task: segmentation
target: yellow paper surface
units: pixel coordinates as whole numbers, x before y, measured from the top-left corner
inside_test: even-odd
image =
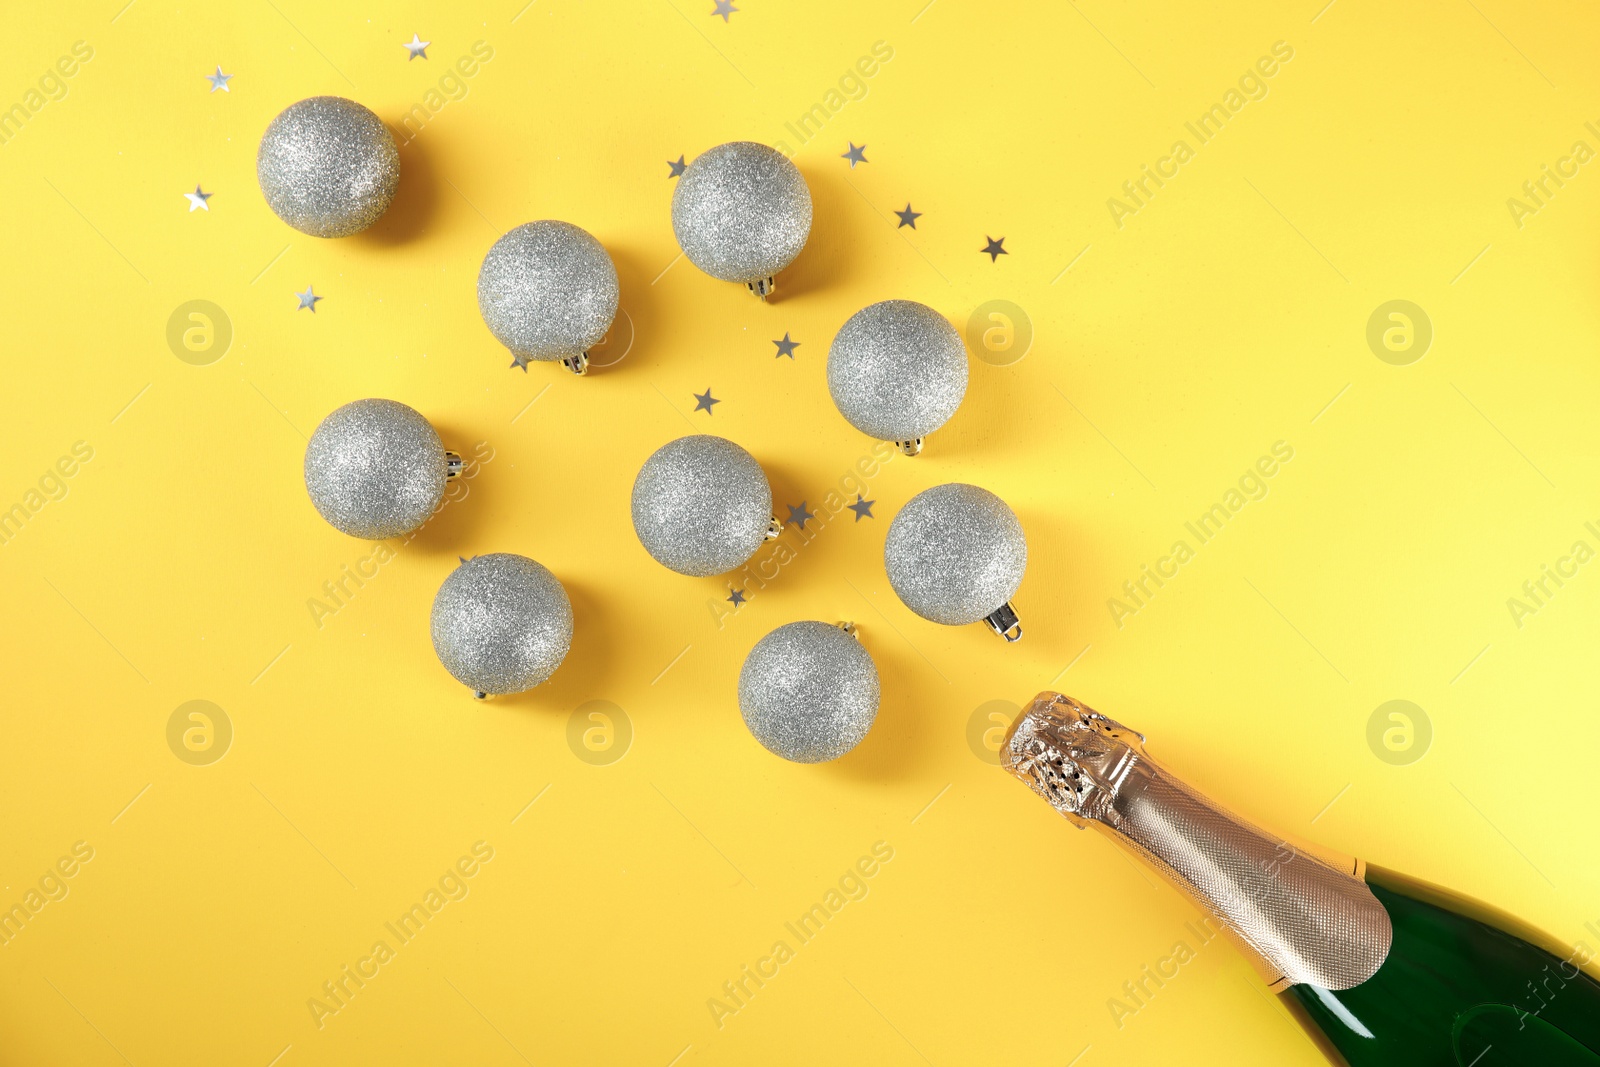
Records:
[[[857,1063],[1316,1064],[1319,1057],[1225,942],[1194,938],[1191,907],[985,762],[999,723],[1042,687],[1058,687],[1144,732],[1169,766],[1245,816],[1506,906],[1567,943],[1600,938],[1600,861],[1593,852],[1600,493],[1595,434],[1600,111],[1594,15],[1569,5],[1188,4],[737,3],[726,21],[696,0],[484,6],[109,2],[14,15],[0,114],[6,328],[0,450],[5,669],[0,905],[23,907],[0,949],[0,1062],[23,1064]],[[646,455],[686,432],[721,433],[749,449],[769,472],[779,517],[803,503],[820,517],[759,555],[734,614],[727,581],[669,574],[634,539],[628,491]],[[478,466],[422,534],[379,551],[322,523],[300,480],[306,437],[335,406],[372,395],[412,404]],[[916,618],[895,599],[881,564],[887,524],[912,494],[945,481],[974,481],[1010,502],[1030,541],[1021,644]],[[588,379],[546,364],[515,372],[477,315],[475,272],[499,232],[541,217],[585,226],[615,259],[625,310]],[[681,260],[669,221],[669,161],[739,138],[790,150],[816,202],[811,242],[766,305]],[[826,393],[826,349],[852,311],[892,296],[929,303],[971,338],[966,402],[920,457],[880,463]],[[432,656],[427,609],[458,557],[503,550],[538,558],[566,583],[577,618],[572,654],[546,687],[478,706]],[[882,711],[865,744],[833,765],[791,766],[762,751],[741,724],[734,685],[743,656],[769,629],[796,619],[854,620],[882,675]],[[317,93],[357,98],[400,132],[399,199],[369,233],[333,242],[299,235],[273,217],[255,184],[254,150],[277,111]],[[197,299],[221,309],[193,350],[169,344],[169,320]]]

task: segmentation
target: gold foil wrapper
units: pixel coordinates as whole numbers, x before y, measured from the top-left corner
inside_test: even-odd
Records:
[[[1000,749],[1001,764],[1076,825],[1097,827],[1156,869],[1218,921],[1275,992],[1295,983],[1336,990],[1354,987],[1374,975],[1387,956],[1393,939],[1390,917],[1363,880],[1361,863],[1310,851],[1237,818],[1171,774],[1144,751],[1144,736],[1061,694],[1042,693],[1015,723]]]

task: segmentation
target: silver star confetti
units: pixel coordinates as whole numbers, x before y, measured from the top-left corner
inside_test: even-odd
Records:
[[[858,493],[857,502],[847,505],[848,509],[855,513],[855,521],[859,522],[862,518],[875,518],[872,512],[872,508],[875,504],[876,500],[865,500],[862,495]]]

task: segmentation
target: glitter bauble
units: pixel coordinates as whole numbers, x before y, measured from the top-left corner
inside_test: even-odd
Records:
[[[385,399],[364,399],[344,405],[323,419],[309,441],[304,462],[304,481],[314,506],[331,525],[352,536],[375,540],[404,535],[424,524],[440,502],[447,479],[461,470],[461,458],[445,450],[434,428],[422,415],[405,404]]]
[[[672,221],[677,240],[686,256],[704,272],[722,280],[744,283],[763,297],[770,291],[770,280],[797,257],[808,239],[812,218],[811,196],[801,173],[783,154],[767,146],[751,142],[733,142],[711,148],[689,164],[677,183],[672,202]]]
[[[896,515],[886,537],[884,556],[889,580],[900,599],[914,612],[934,622],[957,625],[983,620],[1009,640],[1020,638],[1021,628],[1008,602],[1022,581],[1028,553],[1021,525],[1009,507],[996,495],[974,485],[951,483],[930,488],[912,498]]]
[[[903,450],[915,454],[923,437],[942,426],[955,412],[963,399],[968,377],[967,354],[959,334],[942,315],[923,304],[905,300],[888,300],[868,306],[851,316],[837,334],[828,352],[827,383],[837,408],[852,425],[872,437],[902,444]]]
[[[587,369],[587,350],[604,339],[613,322],[618,305],[619,287],[615,267],[601,243],[580,227],[561,221],[547,220],[522,224],[500,238],[485,256],[478,278],[478,298],[481,315],[493,335],[512,352],[516,365],[526,370],[529,361],[561,361],[580,374]]]
[[[739,703],[747,728],[766,749],[787,760],[799,763],[815,763],[839,758],[864,740],[876,717],[880,694],[879,676],[872,658],[853,634],[853,627],[808,621],[783,625],[761,639],[746,658],[738,680]]]
[[[722,574],[745,563],[766,538],[773,535],[771,492],[765,473],[750,454],[733,442],[711,435],[691,435],[672,441],[650,456],[638,474],[632,492],[632,516],[637,536],[651,556],[668,568],[691,577]]]
[[[380,218],[393,200],[399,183],[400,159],[392,136],[379,117],[359,103],[333,95],[304,99],[285,109],[271,122],[261,140],[257,159],[258,181],[269,206],[280,219],[301,232],[317,237],[342,237],[364,230]]]
[[[559,667],[571,646],[574,613],[564,588],[545,566],[517,554],[501,553],[474,557],[458,566],[442,584],[433,603],[430,624],[435,653],[449,673],[480,696],[521,692],[545,681]]]

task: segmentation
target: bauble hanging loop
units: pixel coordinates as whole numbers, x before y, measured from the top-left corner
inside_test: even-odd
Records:
[[[689,164],[678,180],[672,200],[672,225],[683,253],[704,272],[722,280],[742,283],[763,300],[775,290],[775,275],[789,265],[805,247],[812,221],[812,200],[804,178],[790,160],[775,149],[753,142],[731,142],[711,148]]]
[[[335,410],[321,422],[309,440],[304,461],[304,480],[310,498],[322,517],[336,528],[349,535],[374,540],[404,535],[422,526],[438,507],[448,479],[458,476],[462,469],[462,457],[445,449],[430,422],[411,407],[392,400],[374,398],[351,402]]]
[[[446,670],[481,699],[488,696],[521,692],[548,680],[569,652],[573,631],[573,612],[565,589],[550,571],[532,559],[511,553],[481,555],[462,562],[443,582],[432,605],[430,628],[435,652]]]
[[[925,490],[911,499],[892,520],[885,544],[885,564],[890,583],[905,606],[924,618],[947,625],[961,625],[981,620],[1010,643],[1020,639],[1023,630],[1010,601],[1023,578],[1028,552],[1021,524],[1003,500],[978,486],[951,482]]]
[[[618,307],[619,287],[615,266],[601,243],[580,227],[556,219],[523,223],[500,238],[487,253],[480,268],[477,291],[481,315],[493,335],[513,353],[514,365],[526,371],[529,361],[558,361],[578,375],[588,372],[588,349],[602,342],[611,327]]]
[[[713,435],[690,435],[670,442],[647,458],[635,480],[631,501],[633,523],[641,544],[659,563],[681,574],[700,577],[724,573],[744,564],[765,541],[780,534],[782,527],[772,515],[771,487],[755,458],[735,443]]]
[[[744,721],[755,739],[771,752],[795,763],[816,763],[839,758],[856,747],[865,738],[875,719],[880,697],[879,675],[872,659],[856,636],[854,624],[807,621],[783,625],[763,637],[746,657],[738,681],[739,702]]]
[[[307,235],[330,238],[348,236],[372,226],[388,208],[398,189],[400,166],[398,150],[388,129],[372,111],[356,102],[337,96],[318,96],[292,104],[273,119],[261,139],[257,159],[258,182],[272,211],[284,222]]]
[[[854,427],[879,440],[894,442],[906,456],[921,451],[924,437],[940,427],[956,412],[964,396],[968,377],[967,354],[960,335],[942,315],[924,304],[906,300],[889,300],[870,305],[851,316],[836,335],[829,351],[827,365],[828,388],[839,411]]]

